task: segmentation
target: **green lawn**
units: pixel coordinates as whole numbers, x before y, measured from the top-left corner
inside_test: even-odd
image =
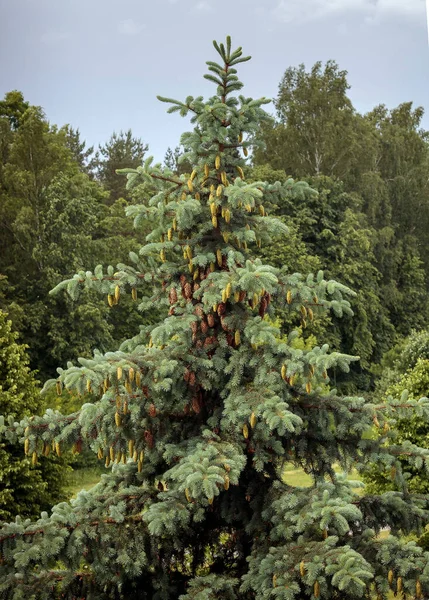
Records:
[[[310,487],[313,482],[312,478],[308,475],[301,469],[297,469],[292,466],[287,466],[284,471],[283,480],[288,484],[295,487]],[[349,479],[354,480],[361,481],[361,478],[357,472],[353,471],[349,476]],[[342,470],[338,467],[334,467],[335,472],[339,473]]]
[[[101,475],[102,471],[98,468],[89,468],[87,469],[83,469],[75,470],[70,476],[70,485],[66,489],[69,499],[72,499],[76,497],[79,491],[89,489],[99,482]]]

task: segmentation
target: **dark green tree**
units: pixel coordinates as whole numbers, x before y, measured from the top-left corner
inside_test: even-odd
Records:
[[[92,177],[95,166],[95,159],[93,155],[94,151],[94,146],[86,147],[86,142],[81,139],[80,131],[70,126],[66,126],[66,144],[69,149],[76,164],[78,164],[81,170]]]
[[[109,193],[109,203],[111,204],[120,198],[124,198],[130,201],[130,196],[123,181],[118,178],[116,174],[116,170],[126,167],[131,167],[136,168],[142,165],[145,154],[148,150],[148,146],[141,139],[133,137],[131,129],[125,132],[114,133],[106,144],[100,146],[95,159],[97,177],[104,187]]]
[[[302,65],[299,69],[288,69],[280,85],[276,104],[278,119],[264,127],[264,149],[255,152],[255,161],[259,170],[265,163],[292,176],[302,176],[321,193],[317,200],[305,199],[291,203],[287,209],[310,253],[320,257],[322,265],[333,278],[340,276],[344,282],[359,290],[358,297],[353,300],[354,317],[335,324],[340,349],[361,355],[360,371],[363,366],[365,371],[355,380],[358,386],[366,390],[371,383],[368,373],[369,364],[377,362],[399,335],[408,335],[412,328],[427,326],[427,288],[426,243],[426,190],[423,173],[427,172],[426,132],[420,129],[422,109],[413,110],[410,102],[390,111],[381,105],[363,117],[356,113],[347,94],[349,87],[345,71],[339,71],[337,64],[329,60],[323,72],[319,62],[307,73]]]
[[[135,324],[142,321],[135,307],[126,307],[134,325],[128,327],[122,307],[110,313],[107,302],[88,292],[84,301],[77,306],[70,298],[53,298],[48,296],[49,290],[65,277],[92,261],[113,260],[119,256],[124,260],[137,239],[128,220],[123,217],[124,202],[107,207],[108,192],[104,191],[98,182],[91,181],[82,168],[85,152],[78,133],[66,127],[60,129],[50,125],[41,109],[32,107],[25,112],[18,131],[12,131],[8,120],[0,118],[0,129],[4,130],[4,157],[0,174],[0,252],[0,273],[7,278],[8,287],[3,287],[2,306],[8,310],[21,337],[29,346],[32,367],[44,378],[52,376],[57,364],[64,364],[76,355],[90,356],[95,348],[110,350],[130,335]],[[84,152],[80,158],[75,153]],[[75,148],[69,148],[72,140]]]
[[[0,118],[5,118],[9,121],[10,125],[14,130],[18,129],[20,124],[27,109],[30,107],[29,102],[25,101],[22,92],[15,90],[6,93],[4,99],[0,103]]]
[[[275,104],[277,111],[277,121],[266,124],[264,130],[265,147],[255,153],[256,164],[268,163],[275,169],[283,169],[294,177],[325,175],[342,179],[350,176],[357,164],[368,163],[371,159],[373,141],[370,127],[356,112],[347,94],[349,87],[346,71],[340,71],[335,61],[329,60],[323,70],[322,63],[318,61],[308,73],[303,64],[296,68],[288,67],[280,83],[278,95]]]
[[[344,378],[339,372],[334,384],[340,386],[347,385],[346,390],[368,389],[371,384],[370,365],[379,360],[395,341],[395,333],[381,288],[381,273],[377,270],[375,254],[378,238],[375,230],[369,226],[366,217],[361,211],[362,201],[358,195],[347,193],[343,183],[324,176],[305,178],[311,188],[304,188],[297,194],[285,197],[282,192],[272,195],[270,208],[275,214],[285,218],[288,224],[292,223],[301,241],[301,246],[289,235],[272,242],[268,248],[263,248],[261,252],[274,265],[278,267],[285,265],[301,271],[305,263],[309,265],[316,260],[316,264],[330,277],[341,280],[352,288],[357,290],[356,296],[350,300],[354,314],[340,318],[323,319],[324,329],[320,331],[320,322],[306,322],[307,334],[314,335],[316,331],[335,348],[343,352],[360,356],[360,363],[352,366],[353,378],[349,374]],[[267,167],[255,167],[252,172],[252,178],[260,179],[262,174],[270,179],[279,176],[282,172],[272,171]],[[301,256],[299,269],[296,261],[290,262],[290,245],[294,252]],[[283,175],[283,187],[287,184]]]
[[[21,444],[1,443],[0,448],[0,520],[8,520],[19,514],[25,517],[37,517],[41,510],[49,510],[56,502],[67,499],[64,488],[67,483],[67,462],[56,457],[43,457],[32,466],[30,459],[26,458]],[[12,331],[11,322],[5,313],[0,311],[0,413],[18,420],[32,414],[39,414],[44,404],[40,395],[40,389],[34,375],[30,370],[25,346],[17,343],[17,334]]]
[[[420,127],[424,113],[423,107],[413,108],[412,102],[401,103],[396,109],[389,110],[383,105],[378,106],[365,117],[376,132],[378,144],[377,149],[377,169],[386,186],[391,208],[392,222],[397,229],[400,238],[412,235],[417,239],[421,256],[424,261],[426,273],[429,267],[428,256],[429,247],[426,234],[429,223],[429,202],[427,184],[428,158],[428,145],[429,133]]]
[[[184,157],[184,153],[179,145],[173,150],[169,147],[166,152],[164,159],[164,165],[174,173],[174,174],[179,175],[187,173],[190,174],[192,168],[189,162]]]
[[[358,397],[342,397],[329,387],[329,376],[335,368],[347,371],[354,358],[321,345],[298,348],[294,329],[284,336],[273,323],[277,307],[311,320],[312,315],[350,313],[350,289],[319,274],[304,275],[265,264],[250,253],[255,242],[264,245],[287,229],[280,220],[267,215],[264,202],[279,193],[293,197],[305,192],[309,184],[288,180],[287,185],[245,181],[243,157],[265,118],[265,98],[254,100],[234,93],[242,88],[235,65],[250,59],[227,44],[214,44],[222,63],[209,62],[208,79],[216,84],[216,94],[209,99],[188,97],[185,102],[159,97],[171,105],[169,111],[191,116],[194,130],[181,136],[194,168],[189,178],[178,176],[147,159],[142,167],[126,169],[129,189],[157,188],[154,194],[127,209],[137,228],[147,218],[154,225],[139,253],[130,253],[131,264],[83,271],[58,286],[76,299],[82,289],[96,290],[119,302],[129,290],[134,298],[146,280],[152,283],[151,291],[140,299],[140,310],[152,310],[154,305],[169,306],[169,315],[155,326],[144,327],[114,353],[99,353],[59,372],[44,388],[96,396],[73,415],[47,412],[44,416],[0,425],[6,440],[20,439],[29,453],[38,455],[45,444],[54,444],[57,452],[70,445],[89,444],[111,471],[89,492],[81,493],[72,504],[61,504],[35,522],[4,523],[1,533],[0,593],[13,600],[32,594],[33,599],[66,597],[148,599],[235,599],[370,598],[372,593],[387,599],[390,588],[422,598],[429,587],[429,554],[401,536],[416,531],[429,515],[427,500],[404,491],[370,496],[356,493],[356,483],[334,472],[335,463],[347,471],[377,461],[380,467],[395,464],[400,455],[412,466],[428,468],[429,451],[408,443],[386,444],[396,439],[395,431],[383,428],[397,414],[417,412],[429,420],[429,400],[391,401],[375,406]],[[301,467],[313,478],[311,488],[292,487],[282,480],[285,465]],[[368,435],[376,418],[382,427],[378,435]],[[392,528],[387,540],[376,536],[382,527]]]

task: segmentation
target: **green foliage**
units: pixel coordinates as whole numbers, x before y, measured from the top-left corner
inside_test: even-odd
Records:
[[[310,332],[320,336],[341,351],[359,356],[361,360],[354,372],[354,378],[347,377],[347,388],[340,374],[335,383],[347,392],[370,388],[369,368],[372,363],[378,361],[393,343],[395,332],[384,304],[385,300],[380,291],[381,275],[375,266],[375,251],[377,234],[368,224],[364,214],[360,210],[360,199],[356,195],[345,192],[343,184],[324,176],[308,179],[312,192],[303,188],[300,193],[281,199],[278,192],[273,191],[271,199],[271,209],[283,219],[293,233],[273,241],[269,247],[261,252],[276,266],[288,265],[292,270],[299,270],[323,268],[327,275],[334,278],[339,278],[358,293],[351,301],[353,315],[324,322],[324,329],[320,329],[320,322],[307,323]],[[262,167],[256,167],[252,177],[259,175]],[[270,176],[269,168],[265,167],[263,173]],[[279,173],[274,171],[271,178]]]
[[[68,127],[59,130],[49,125],[40,109],[30,106],[24,113],[17,131],[11,131],[8,121],[0,119],[0,124],[6,130],[4,158],[0,180],[0,215],[2,226],[0,272],[7,276],[7,285],[3,286],[2,306],[8,310],[20,335],[28,343],[32,366],[45,378],[53,375],[57,365],[65,363],[77,355],[90,356],[95,348],[107,351],[131,335],[136,324],[143,322],[135,307],[128,301],[126,317],[122,307],[112,312],[108,310],[107,302],[90,293],[85,293],[85,299],[78,307],[70,299],[49,297],[48,293],[60,280],[93,261],[125,260],[139,238],[123,215],[125,200],[106,207],[108,194],[84,172],[89,155],[80,139],[78,132]],[[29,162],[28,158],[33,152],[38,159]]]
[[[19,128],[24,114],[29,107],[29,103],[25,101],[22,93],[16,90],[14,90],[5,94],[4,100],[0,101],[0,118],[2,121],[5,117],[9,121],[10,127],[15,130]]]
[[[375,395],[379,397],[384,396],[399,396],[406,390],[410,399],[416,399],[429,396],[429,335],[427,331],[415,332],[392,349],[385,357],[380,368],[384,373],[379,380]],[[408,442],[424,448],[429,448],[429,427],[425,420],[418,416],[405,414],[405,418],[399,418],[393,425],[401,442]],[[370,469],[366,477],[370,490],[376,492],[398,489],[398,480],[395,473],[387,472],[374,467]],[[408,481],[408,488],[416,493],[425,494],[429,493],[429,479],[427,474],[409,466],[406,461],[399,460],[398,464]]]
[[[87,292],[107,294],[113,311],[130,291],[142,312],[160,311],[159,321],[141,327],[114,352],[97,352],[57,370],[57,377],[46,382],[44,390],[81,398],[83,405],[68,416],[51,409],[33,418],[0,420],[0,431],[8,443],[22,442],[30,453],[38,456],[49,443],[60,454],[65,448],[89,446],[109,469],[96,486],[32,522],[20,519],[2,526],[0,541],[3,560],[0,571],[0,592],[11,600],[66,597],[148,599],[238,599],[369,598],[374,590],[381,599],[389,597],[389,570],[393,570],[406,594],[429,589],[429,554],[400,536],[416,533],[429,518],[427,500],[406,489],[406,481],[397,468],[399,491],[372,495],[360,495],[346,473],[376,463],[381,471],[397,465],[399,459],[411,469],[429,472],[429,451],[401,438],[393,422],[412,414],[427,422],[429,418],[428,398],[389,398],[381,405],[370,404],[364,397],[342,396],[329,386],[335,372],[348,373],[356,358],[300,334],[307,321],[319,322],[321,339],[325,318],[330,328],[340,317],[353,318],[351,302],[371,315],[364,298],[325,274],[291,271],[289,264],[267,265],[251,251],[286,237],[290,221],[293,241],[316,254],[322,233],[326,241],[326,266],[331,269],[341,259],[347,278],[358,285],[365,280],[353,263],[361,260],[371,281],[377,279],[370,261],[367,266],[364,254],[371,256],[371,231],[351,209],[354,197],[337,186],[332,193],[289,178],[282,182],[246,181],[244,167],[249,148],[261,145],[256,135],[269,118],[263,109],[268,100],[243,97],[235,65],[248,60],[239,48],[233,52],[229,36],[224,45],[213,42],[221,63],[209,61],[207,79],[216,85],[216,94],[207,100],[190,96],[183,102],[162,97],[172,111],[191,118],[194,129],[181,136],[186,158],[193,167],[190,176],[178,175],[147,158],[141,166],[122,169],[136,202],[125,209],[138,231],[150,224],[144,243],[129,254],[130,263],[84,270],[57,285],[53,293],[66,290],[74,301]],[[282,480],[287,466],[299,467],[312,479],[309,487],[292,487]],[[286,246],[285,259],[297,263],[303,258]],[[291,208],[296,207],[303,229],[298,231]],[[382,527],[391,528],[389,539],[377,538]],[[280,330],[277,310],[290,326]],[[283,219],[270,215],[277,206]],[[376,420],[381,425],[379,433],[372,431]]]
[[[17,514],[29,517],[35,517],[43,510],[50,508],[54,503],[65,499],[64,487],[66,483],[66,463],[62,460],[51,458],[43,458],[36,468],[32,468],[29,458],[26,458],[20,444],[1,443],[0,448],[0,470],[2,485],[0,493],[0,520],[12,519]],[[28,415],[40,413],[43,405],[34,375],[29,369],[25,346],[16,343],[17,334],[11,331],[11,323],[6,314],[0,311],[0,413],[18,420]]]
[[[340,71],[335,61],[328,61],[322,71],[322,62],[315,63],[310,72],[306,73],[304,65],[287,69],[280,83],[278,96],[275,103],[279,122],[266,125],[265,133],[265,148],[254,155],[258,164],[269,163],[274,169],[282,169],[298,178],[323,174],[332,177],[344,178],[352,173],[357,164],[361,165],[369,160],[373,143],[370,129],[366,123],[355,111],[347,94],[348,87],[346,71]]]
[[[91,176],[93,175],[93,171],[95,167],[95,158],[92,157],[94,150],[93,146],[86,148],[86,142],[81,138],[79,129],[75,129],[68,125],[66,128],[67,133],[66,136],[66,144],[72,154],[74,160],[81,170]]]
[[[108,202],[111,204],[121,198],[130,200],[130,196],[126,189],[125,183],[122,179],[117,177],[116,170],[126,167],[130,167],[135,168],[141,165],[149,147],[138,138],[134,138],[131,129],[125,132],[114,133],[106,144],[100,146],[95,158],[95,166],[97,177],[104,187],[109,193]]]
[[[303,65],[296,69],[288,68],[281,82],[276,102],[277,118],[263,127],[264,146],[254,153],[255,173],[261,172],[273,183],[275,177],[284,184],[288,175],[304,178],[320,193],[318,197],[313,196],[292,198],[289,206],[274,205],[275,214],[288,214],[306,246],[306,254],[320,258],[321,266],[333,277],[339,277],[359,293],[352,303],[354,317],[333,324],[329,339],[337,348],[361,356],[361,362],[347,388],[341,380],[336,381],[343,391],[370,390],[374,384],[370,372],[399,336],[408,335],[412,329],[427,326],[427,283],[429,271],[427,265],[427,209],[425,175],[427,171],[427,133],[420,128],[423,109],[412,109],[412,103],[404,103],[391,111],[380,105],[363,117],[356,112],[347,94],[349,88],[346,71],[340,71],[336,62],[328,61],[323,71],[320,61],[307,73]],[[276,241],[274,255],[279,247]]]
[[[188,176],[192,170],[192,168],[190,164],[187,160],[183,160],[183,155],[184,153],[181,149],[179,145],[173,150],[169,147],[165,153],[164,162],[165,166],[176,175],[188,173]]]

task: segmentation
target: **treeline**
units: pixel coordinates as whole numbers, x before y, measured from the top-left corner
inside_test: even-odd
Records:
[[[413,340],[413,330],[424,330],[428,324],[429,225],[428,132],[421,129],[423,110],[407,102],[391,110],[381,105],[364,115],[358,113],[348,95],[347,75],[334,61],[305,70],[305,66],[287,69],[280,83],[272,122],[261,129],[264,147],[252,156],[246,174],[247,179],[285,182],[290,178],[306,180],[317,193],[299,189],[293,198],[279,206],[275,192],[268,211],[280,215],[289,228],[289,234],[259,251],[272,265],[288,265],[291,271],[312,272],[322,269],[326,275],[352,288],[357,294],[352,300],[353,317],[331,318],[329,322],[306,319],[297,324],[304,341],[310,336],[328,341],[334,349],[361,357],[346,385],[339,373],[335,385],[347,393],[383,394],[405,376],[393,359]],[[130,297],[111,307],[106,299],[86,291],[77,304],[66,295],[49,296],[49,291],[61,281],[82,269],[128,261],[128,256],[145,238],[144,230],[135,231],[123,209],[134,200],[125,187],[125,178],[116,175],[116,169],[140,166],[148,153],[148,145],[128,131],[115,134],[96,150],[87,147],[76,128],[52,125],[40,107],[31,106],[18,91],[11,91],[0,104],[0,306],[5,334],[0,340],[0,352],[14,344],[19,349],[17,363],[30,359],[26,377],[37,391],[37,381],[56,376],[56,368],[79,356],[91,356],[94,348],[104,352],[118,347],[122,340],[132,337],[145,322]],[[12,401],[3,402],[2,412],[15,418],[50,406],[73,411],[83,402],[83,398],[48,398],[21,404],[19,412]],[[167,149],[164,164],[180,174],[188,171],[186,148]],[[45,473],[37,476],[46,483],[54,471],[58,482],[58,458],[46,457]],[[13,395],[15,389],[4,374],[9,370],[1,357],[2,389]],[[5,485],[16,498],[19,482],[10,478]],[[20,505],[17,513],[36,514],[41,503],[25,509]],[[60,498],[60,490],[54,489],[41,508]],[[17,448],[4,448],[11,457],[17,457]],[[72,460],[62,457],[63,471]],[[392,376],[386,381],[386,368]],[[386,383],[380,384],[382,372]]]
[[[81,141],[79,131],[67,126],[60,128],[50,124],[40,108],[28,105],[19,92],[10,92],[0,104],[0,213],[1,235],[0,242],[1,308],[8,312],[20,337],[29,347],[31,366],[42,380],[55,375],[57,367],[76,357],[90,355],[95,347],[105,351],[115,347],[123,339],[133,334],[141,320],[137,311],[132,312],[132,319],[125,318],[130,306],[122,304],[110,311],[105,299],[89,294],[77,305],[65,295],[59,299],[50,297],[49,292],[58,282],[80,269],[100,263],[115,263],[127,259],[130,251],[134,249],[137,234],[123,212],[130,199],[123,179],[117,176],[114,170],[127,166],[139,166],[148,148],[130,132],[113,134],[110,140],[95,153]]]
[[[78,357],[91,356],[95,348],[105,351],[116,349],[119,343],[135,334],[143,320],[131,298],[123,298],[120,304],[109,307],[107,300],[89,292],[76,304],[67,295],[49,296],[50,289],[78,270],[101,263],[108,264],[127,260],[129,252],[145,237],[135,231],[123,211],[130,199],[123,179],[116,176],[116,168],[140,165],[148,147],[129,132],[115,134],[95,152],[80,139],[79,131],[67,126],[59,128],[49,122],[41,108],[30,105],[18,91],[7,93],[0,105],[0,392],[1,414],[17,420],[29,414],[42,413],[50,406],[67,414],[80,408],[83,397],[40,397],[40,387],[47,378],[55,377],[57,368]],[[0,519],[8,520],[18,513],[24,516],[37,516],[58,501],[68,499],[65,493],[70,467],[93,465],[97,460],[88,453],[58,456],[47,446],[35,465],[30,466],[31,457],[25,458],[22,446],[3,444],[0,448],[0,469],[2,484],[0,495]]]
[[[352,304],[355,317],[332,321],[327,331],[332,345],[344,352],[360,356],[360,362],[354,367],[353,390],[370,392],[374,387],[377,368],[384,354],[412,330],[424,328],[428,321],[429,239],[427,233],[429,222],[428,133],[420,128],[424,110],[408,102],[390,110],[381,104],[364,116],[357,112],[348,96],[347,74],[332,60],[323,67],[319,62],[308,73],[303,66],[288,69],[282,79],[275,104],[276,115],[271,124],[263,129],[265,149],[256,153],[251,177],[276,181],[292,177],[308,181],[319,195],[298,197],[286,205],[274,207],[275,212],[283,216],[293,232],[292,237],[267,250],[271,261],[290,264],[291,269],[320,268],[328,275],[351,287],[357,294]]]

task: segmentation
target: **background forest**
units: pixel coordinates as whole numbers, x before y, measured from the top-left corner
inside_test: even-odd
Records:
[[[272,121],[261,132],[265,147],[249,156],[246,179],[285,182],[291,177],[307,181],[311,189],[301,188],[288,203],[266,205],[268,212],[282,218],[291,232],[259,252],[273,266],[288,265],[291,271],[324,272],[326,278],[336,279],[358,293],[351,300],[354,316],[300,322],[301,342],[324,340],[335,350],[361,357],[345,380],[339,372],[333,385],[343,394],[359,394],[382,401],[387,394],[398,395],[405,389],[416,399],[429,393],[429,337],[428,324],[429,224],[428,133],[421,128],[423,109],[407,101],[392,110],[381,104],[366,114],[357,113],[348,95],[347,74],[333,61],[315,64],[309,72],[304,66],[287,69],[280,83]],[[65,294],[48,294],[58,283],[88,265],[125,263],[130,252],[143,243],[146,231],[137,232],[125,215],[125,206],[139,202],[125,189],[126,179],[116,175],[116,169],[140,166],[150,147],[130,131],[116,133],[97,149],[87,147],[77,128],[52,124],[41,108],[30,104],[19,91],[10,91],[0,103],[0,414],[20,417],[53,407],[70,412],[85,402],[84,396],[38,396],[44,380],[56,376],[56,369],[78,356],[91,357],[95,348],[103,352],[116,349],[122,341],[133,336],[149,317],[140,315],[130,297],[113,306],[88,291],[76,304]],[[76,447],[71,455],[41,457],[33,467],[21,447],[2,444],[0,452],[0,519],[8,520],[18,513],[33,517],[96,478],[102,469],[92,455]],[[428,448],[428,430],[416,420],[398,423],[403,438]],[[163,162],[177,173],[189,173],[184,148],[168,149]],[[371,488],[384,491],[394,485],[391,474],[375,471],[367,476]],[[429,482],[410,472],[412,490],[428,492]],[[289,317],[279,315],[286,332]],[[152,314],[153,322],[162,315]]]

